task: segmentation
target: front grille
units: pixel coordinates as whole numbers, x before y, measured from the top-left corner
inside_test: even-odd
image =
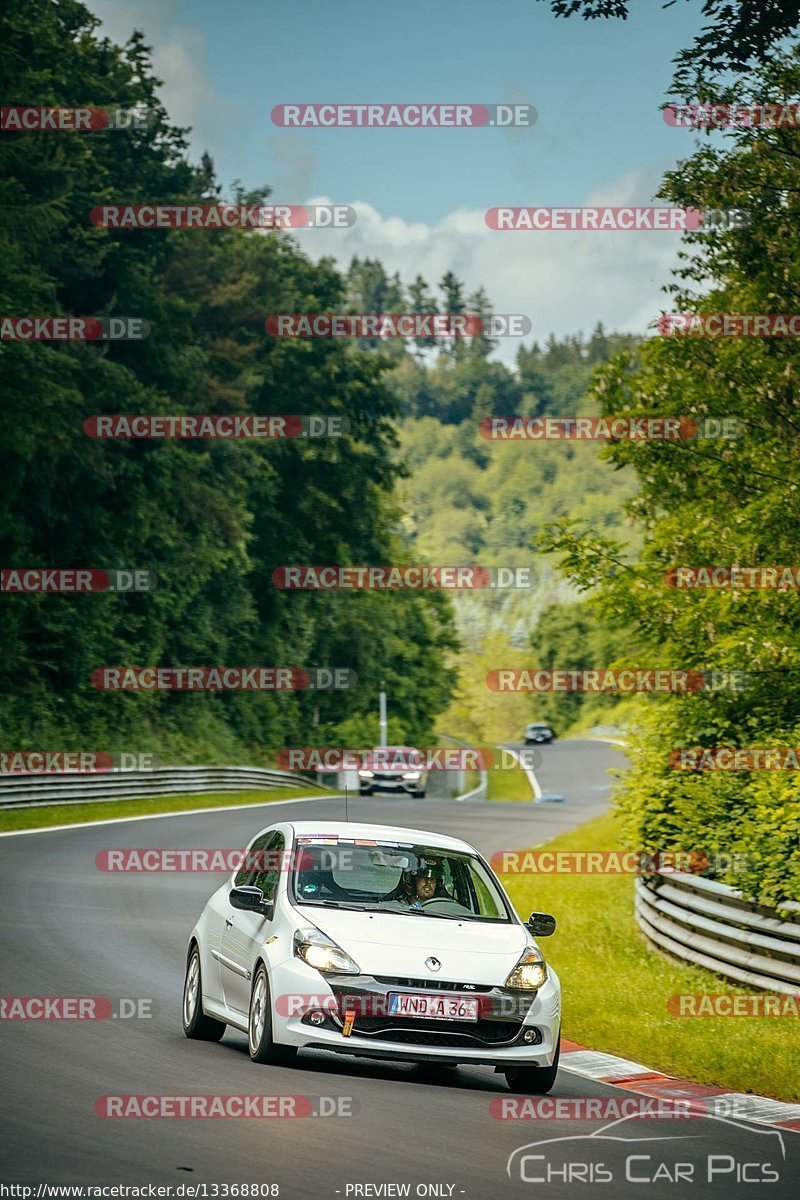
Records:
[[[500,1045],[514,1041],[520,1029],[519,1023],[479,1020],[465,1028],[463,1022],[429,1021],[405,1018],[403,1026],[387,1023],[384,1017],[357,1017],[354,1023],[353,1032],[366,1037],[374,1037],[390,1041],[417,1045],[462,1047],[467,1046]]]
[[[491,985],[483,985],[456,983],[434,979],[397,978],[374,976],[377,982],[395,987],[475,993],[486,993],[493,990]]]

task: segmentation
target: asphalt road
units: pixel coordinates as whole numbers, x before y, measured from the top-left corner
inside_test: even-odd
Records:
[[[626,1172],[650,1181],[647,1199],[797,1194],[798,1138],[719,1120],[626,1122],[599,1140],[600,1125],[582,1120],[500,1121],[490,1113],[490,1102],[509,1095],[503,1078],[484,1068],[429,1070],[303,1051],[292,1068],[257,1066],[249,1062],[244,1035],[229,1031],[219,1045],[188,1042],[182,1035],[179,1012],[187,936],[196,916],[221,877],[202,874],[108,874],[96,869],[95,854],[110,847],[242,847],[258,829],[281,816],[344,816],[341,799],[311,801],[0,838],[0,993],[5,996],[89,996],[153,1000],[153,1018],[97,1021],[3,1021],[0,1027],[0,1183],[169,1184],[175,1189],[212,1184],[277,1184],[284,1198],[411,1195],[446,1196],[483,1200],[534,1193],[543,1183],[522,1182],[517,1148],[541,1139],[573,1139],[527,1150],[521,1172],[530,1179],[550,1177],[548,1195],[641,1195],[642,1182],[626,1182]],[[619,751],[602,743],[570,742],[543,748],[539,780],[544,791],[561,791],[566,805],[370,798],[350,800],[350,818],[417,826],[462,836],[488,854],[500,849],[532,846],[603,811],[608,797],[607,768],[623,761]],[[92,1105],[102,1095],[269,1094],[310,1096],[318,1113],[326,1096],[350,1115],[273,1119],[116,1119],[97,1116]],[[562,1097],[630,1096],[562,1069],[552,1095]],[[709,1155],[724,1156],[711,1165],[723,1173],[706,1183]],[[613,1004],[613,964],[600,964],[609,974],[609,1005]],[[778,1182],[754,1182],[777,1170]],[[380,1185],[410,1185],[408,1193]]]

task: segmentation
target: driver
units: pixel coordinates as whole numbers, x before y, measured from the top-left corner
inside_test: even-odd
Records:
[[[428,860],[422,859],[415,870],[405,871],[402,882],[402,889],[400,897],[406,901],[411,908],[419,908],[427,901],[440,896],[445,898],[448,894],[443,884],[443,868],[440,860]]]

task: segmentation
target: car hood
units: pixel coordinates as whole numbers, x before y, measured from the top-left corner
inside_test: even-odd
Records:
[[[531,940],[524,928],[518,923],[497,924],[439,919],[425,916],[373,914],[310,908],[299,910],[351,955],[364,973],[392,977],[406,977],[501,986]],[[425,964],[430,955],[440,960],[441,968],[433,973]]]

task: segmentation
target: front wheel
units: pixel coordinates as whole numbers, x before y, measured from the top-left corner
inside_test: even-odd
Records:
[[[185,1036],[190,1039],[212,1041],[219,1041],[225,1032],[226,1024],[204,1014],[202,1004],[202,980],[199,951],[195,944],[188,960],[183,994],[182,1023]]]
[[[553,1064],[549,1067],[521,1067],[511,1068],[505,1071],[506,1080],[510,1090],[516,1093],[527,1095],[544,1095],[549,1093],[554,1086],[557,1076],[560,1052],[560,1034],[559,1032]]]
[[[257,969],[252,988],[248,1024],[248,1048],[251,1060],[258,1063],[269,1063],[277,1065],[289,1065],[297,1055],[297,1047],[278,1045],[272,1039],[272,1018],[269,985],[266,968],[262,962]]]

